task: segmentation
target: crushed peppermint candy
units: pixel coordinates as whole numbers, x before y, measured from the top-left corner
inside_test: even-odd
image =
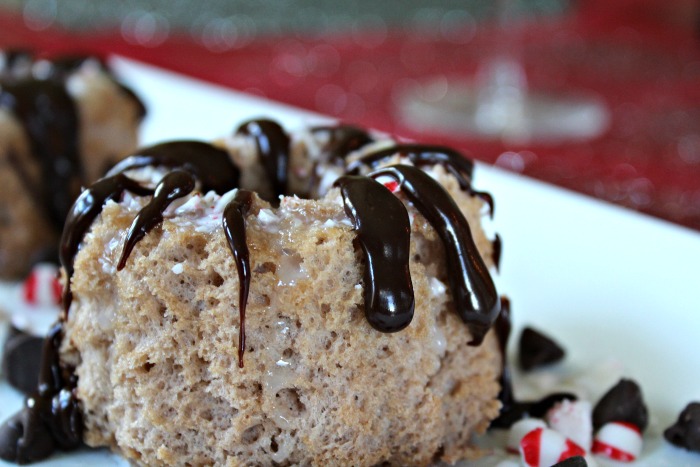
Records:
[[[593,431],[592,420],[592,407],[590,402],[583,400],[572,401],[568,400],[563,400],[550,409],[546,416],[547,423],[552,428],[575,442],[586,450],[590,450],[592,443],[592,435]]]
[[[643,443],[640,429],[635,424],[624,422],[608,422],[597,432],[592,448],[592,453],[602,456],[621,462],[631,462],[637,459],[641,452]]]
[[[571,440],[554,430],[540,427],[533,430],[526,434],[522,439],[520,443],[520,450],[521,458],[524,464],[529,467],[549,467],[570,457],[586,455],[584,449]]]

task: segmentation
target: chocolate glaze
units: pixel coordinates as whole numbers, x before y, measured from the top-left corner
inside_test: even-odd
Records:
[[[376,329],[383,332],[396,332],[406,327],[411,322],[414,311],[414,297],[409,268],[410,244],[410,225],[407,211],[402,202],[382,185],[366,177],[344,176],[337,180],[335,185],[340,187],[346,213],[353,223],[357,233],[357,240],[363,251],[365,261],[364,272],[365,315],[370,324]]]
[[[177,169],[165,175],[156,187],[151,201],[143,208],[139,212],[133,221],[128,232],[122,252],[117,267],[118,272],[123,269],[130,254],[137,243],[149,232],[163,221],[163,214],[165,210],[172,202],[189,194],[194,190],[196,182],[192,175],[186,171]]]
[[[145,114],[145,107],[133,92],[115,80],[104,63],[97,58],[85,56],[66,56],[40,62],[47,64],[39,80],[31,77],[34,56],[28,50],[5,51],[5,69],[0,71],[3,81],[0,85],[0,107],[12,112],[23,126],[30,144],[31,153],[40,168],[40,179],[33,182],[20,162],[10,161],[13,168],[21,179],[27,191],[55,228],[59,232],[74,199],[79,195],[80,185],[84,181],[81,157],[79,150],[79,121],[76,105],[65,88],[66,78],[88,60],[93,61],[109,75],[122,92],[128,95],[136,104],[141,117]]]
[[[321,133],[328,132],[330,135],[329,140],[324,150],[325,156],[325,160],[331,163],[338,161],[344,162],[347,155],[374,141],[374,140],[364,129],[350,125],[344,124],[333,126],[318,126],[311,128],[311,133]]]
[[[512,387],[512,379],[508,363],[507,352],[508,340],[512,329],[510,300],[506,297],[501,297],[501,312],[496,320],[494,327],[502,356],[502,370],[499,381],[501,388],[498,398],[502,404],[499,416],[491,422],[490,428],[508,428],[514,423],[526,417],[533,417],[542,418],[555,404],[564,400],[576,400],[576,396],[570,393],[555,393],[547,396],[537,401],[520,402],[515,399]]]
[[[498,397],[502,404],[501,415],[509,411],[512,406],[516,403],[513,392],[512,385],[512,377],[508,363],[507,352],[507,346],[512,328],[510,299],[502,295],[501,300],[501,311],[494,324],[494,328],[501,353],[502,369],[499,379],[499,383],[501,388]],[[495,421],[490,425],[494,426]]]
[[[83,238],[107,201],[119,199],[126,189],[139,196],[154,196],[138,214],[129,229],[117,269],[121,271],[137,242],[163,220],[163,212],[173,201],[190,193],[198,181],[203,191],[212,189],[220,194],[238,186],[240,172],[230,161],[227,153],[207,144],[191,142],[167,143],[144,150],[118,164],[107,175],[82,193],[69,212],[61,242],[60,260],[67,274],[63,319],[67,318],[72,296],[70,288],[74,260]],[[345,211],[357,230],[357,239],[365,258],[365,313],[370,325],[383,332],[394,332],[405,328],[412,320],[415,302],[409,268],[410,244],[410,224],[407,210],[401,201],[382,185],[371,178],[346,175],[337,181],[343,198]],[[500,305],[493,283],[476,249],[466,220],[445,190],[429,176],[415,166],[393,166],[373,172],[371,177],[390,176],[398,181],[404,193],[433,226],[445,245],[450,283],[455,307],[473,335],[472,345],[478,345],[499,313]],[[29,462],[46,457],[57,448],[70,449],[81,444],[82,421],[75,394],[77,380],[70,368],[61,367],[58,356],[63,331],[60,323],[52,331],[45,344],[38,392],[30,397],[24,409],[5,423],[0,431],[0,457],[18,462]],[[238,270],[240,327],[238,358],[242,368],[245,349],[245,314],[251,278],[250,258],[246,241],[245,221],[253,202],[253,193],[240,189],[224,210],[223,227]],[[243,124],[236,132],[254,136],[262,159],[277,195],[286,193],[289,150],[289,138],[277,123],[267,120],[256,120]],[[404,145],[414,165],[441,163],[468,189],[473,163],[444,148]],[[337,159],[371,141],[369,135],[355,127],[343,126],[336,129],[319,128],[314,131],[332,131],[327,151],[329,160]],[[152,190],[125,176],[122,172],[148,165],[163,166],[174,169]],[[518,403],[518,412],[536,414],[550,407],[556,395],[538,402]],[[509,378],[505,372],[503,388],[512,396]],[[510,327],[507,311],[504,319]],[[505,369],[505,346],[502,342]]]
[[[455,176],[459,183],[461,189],[465,190],[470,188],[474,165],[472,161],[453,149],[441,146],[417,144],[398,144],[372,152],[349,164],[346,171],[352,174],[357,173],[362,165],[374,167],[382,160],[397,154],[408,158],[414,165],[419,166],[441,164],[451,173]]]
[[[370,177],[389,176],[398,181],[402,191],[434,228],[441,239],[445,249],[446,262],[449,282],[455,309],[472,334],[470,345],[479,345],[500,312],[500,303],[495,286],[485,264],[478,251],[471,234],[469,224],[454,201],[441,185],[423,171],[415,167],[402,165],[395,165],[371,172]]]
[[[75,391],[77,380],[72,373],[61,366],[59,359],[59,350],[63,333],[62,323],[54,325],[46,338],[43,350],[43,357],[37,390],[25,400],[24,408],[0,426],[0,458],[21,464],[30,463],[44,459],[58,449],[69,450],[79,447],[82,443],[83,421]]]
[[[185,170],[192,173],[201,185],[201,192],[206,192],[212,190],[219,194],[223,194],[239,186],[240,172],[230,159],[226,151],[204,142],[194,141],[175,141],[160,144],[143,149],[136,154],[122,160],[106,174],[109,176],[135,169],[151,166]]]
[[[42,69],[42,74],[37,78],[44,79],[50,79],[58,81],[64,81],[73,73],[77,71],[87,62],[89,62],[104,72],[111,76],[111,73],[105,61],[101,58],[95,56],[83,55],[64,55],[48,59],[41,59],[36,61],[37,64],[46,65]]]
[[[417,167],[439,164],[444,166],[446,170],[456,178],[461,189],[467,191],[470,195],[479,197],[488,205],[490,217],[493,218],[495,208],[493,197],[487,192],[474,190],[471,184],[474,165],[472,161],[456,151],[447,147],[417,144],[400,144],[372,152],[349,164],[346,171],[350,174],[357,174],[362,165],[376,167],[381,160],[397,154],[407,158]]]
[[[113,176],[101,179],[82,192],[74,204],[66,220],[61,242],[59,255],[61,264],[66,272],[66,278],[63,296],[63,304],[66,315],[72,301],[71,280],[74,270],[74,259],[85,235],[102,210],[104,205],[108,200],[117,201],[125,190],[129,191],[140,196],[145,196],[153,194],[153,190],[144,187],[135,181],[122,174],[117,174]]]
[[[273,202],[276,201],[277,197],[287,193],[288,177],[288,169],[290,153],[290,139],[282,127],[275,121],[264,119],[258,119],[243,123],[235,132],[239,135],[248,135],[254,137],[256,142],[257,148],[264,167],[273,189],[275,199],[269,201]]]
[[[238,352],[239,368],[244,366],[243,360],[246,339],[245,332],[245,316],[251,277],[250,258],[246,240],[245,219],[249,212],[253,201],[253,193],[246,190],[238,190],[233,199],[225,208],[222,221],[229,248],[233,255],[236,263],[239,281],[239,319],[240,323]]]
[[[496,270],[500,272],[500,263],[502,255],[502,240],[499,234],[497,232],[494,239],[492,243],[492,259],[494,263]]]
[[[89,55],[64,55],[45,61],[47,65],[44,76],[41,76],[42,79],[50,79],[65,82],[71,74],[79,70],[87,62],[97,67],[111,79],[121,92],[134,102],[137,107],[137,116],[139,120],[146,116],[147,111],[143,102],[130,88],[119,82],[113,74],[105,61],[100,57]]]
[[[32,155],[40,168],[40,181],[32,186],[41,200],[41,207],[45,212],[48,219],[56,228],[60,229],[73,201],[78,194],[82,173],[78,147],[78,119],[74,102],[61,83],[49,81],[24,80],[0,85],[0,107],[10,111],[21,123],[29,139]]]

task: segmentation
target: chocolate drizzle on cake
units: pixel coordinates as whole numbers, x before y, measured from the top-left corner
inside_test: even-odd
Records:
[[[374,167],[383,160],[395,155],[405,157],[414,165],[418,167],[429,165],[441,165],[451,174],[455,177],[461,189],[468,192],[472,196],[478,197],[484,201],[489,208],[490,217],[493,218],[495,207],[493,197],[487,192],[474,190],[471,184],[474,165],[472,161],[453,149],[441,146],[414,144],[400,144],[371,152],[348,164],[347,173],[357,174],[363,165]]]
[[[410,225],[407,211],[402,202],[381,184],[367,177],[343,176],[335,182],[340,188],[347,216],[351,219],[357,232],[357,240],[363,250],[364,258],[364,281],[365,315],[369,323],[376,329],[382,332],[394,332],[399,331],[409,325],[414,313],[414,296],[409,267],[410,245]]]
[[[244,366],[243,360],[246,339],[245,330],[245,317],[251,277],[250,259],[245,230],[246,226],[245,219],[249,212],[253,201],[253,193],[247,190],[238,190],[233,199],[225,208],[222,221],[224,232],[228,242],[229,248],[232,253],[236,263],[239,281],[239,319],[240,323],[239,332],[238,363],[240,369]]]
[[[374,139],[363,129],[350,125],[343,124],[335,126],[318,126],[311,128],[311,132],[315,134],[329,132],[329,139],[323,150],[325,157],[321,158],[331,163],[335,163],[339,162],[345,165],[345,159],[349,154],[374,141]]]
[[[125,189],[139,196],[153,195],[153,190],[143,186],[122,174],[116,175],[99,180],[82,192],[74,204],[66,220],[61,242],[59,255],[61,264],[66,274],[63,302],[64,310],[67,315],[72,300],[71,281],[74,270],[74,260],[82,240],[94,221],[101,212],[107,200],[118,201]]]
[[[263,119],[249,121],[243,124],[236,130],[236,134],[252,136],[256,142],[258,152],[273,188],[275,199],[269,201],[273,202],[281,195],[287,194],[288,176],[288,169],[290,153],[290,138],[281,126],[275,121]]]
[[[234,180],[238,182],[238,171],[229,160],[205,161],[207,157],[222,153],[206,143],[183,142],[161,145],[142,151],[142,157],[151,157],[151,160],[175,169],[164,177],[154,190],[145,186],[121,173],[114,173],[98,181],[82,192],[73,205],[67,217],[60,247],[60,259],[66,275],[63,297],[64,315],[62,320],[67,319],[72,297],[70,284],[74,269],[74,260],[85,235],[108,201],[118,201],[125,191],[141,196],[153,196],[149,203],[138,213],[131,226],[120,260],[122,267],[134,245],[163,220],[163,212],[173,201],[190,193],[195,187],[195,180],[200,170],[213,170],[203,175],[200,181],[203,186],[225,188],[235,181],[223,181],[223,176],[233,174]],[[72,369],[61,366],[59,352],[63,335],[63,320],[50,332],[44,344],[38,390],[25,401],[25,407],[0,427],[0,458],[17,463],[30,463],[46,458],[57,449],[69,450],[78,447],[82,441],[82,420],[75,392],[77,378]],[[139,165],[134,158],[122,170],[138,168],[149,164]],[[163,157],[166,152],[173,157]]]
[[[21,123],[30,142],[31,154],[40,168],[40,180],[33,184],[32,191],[38,193],[42,208],[47,217],[56,228],[60,229],[74,199],[77,194],[82,176],[82,169],[78,149],[78,117],[74,102],[67,92],[63,84],[50,81],[24,80],[0,85],[0,107],[14,114]]]
[[[408,158],[414,165],[419,166],[442,164],[457,180],[461,189],[466,190],[470,188],[474,165],[472,161],[453,149],[441,146],[417,144],[400,144],[374,151],[349,164],[346,171],[351,174],[357,173],[362,165],[374,167],[384,159],[395,155],[399,155]]]
[[[492,259],[494,264],[497,271],[500,270],[500,265],[502,253],[502,240],[499,234],[497,232],[494,239],[492,243]]]
[[[85,56],[59,57],[53,60],[35,60],[31,52],[22,50],[4,52],[4,65],[0,71],[0,109],[5,109],[14,115],[21,124],[29,141],[31,155],[40,168],[38,180],[29,181],[25,167],[16,161],[11,161],[11,167],[16,171],[26,188],[57,232],[61,231],[65,219],[73,202],[80,192],[80,185],[85,182],[79,145],[79,118],[76,104],[66,89],[66,79],[87,61],[94,62],[113,79],[106,65],[101,60]],[[133,92],[114,80],[115,84],[135,102],[142,117],[145,113],[144,105]]]
[[[403,194],[433,226],[444,245],[450,286],[455,309],[472,334],[470,345],[479,345],[501,310],[501,304],[488,271],[477,250],[467,221],[446,190],[431,177],[416,166],[440,164],[457,179],[461,188],[486,200],[493,211],[491,197],[471,189],[473,163],[452,150],[433,146],[400,145],[368,155],[361,163],[370,165],[396,153],[405,154],[415,166],[399,165],[381,168],[371,173],[369,177],[346,175],[337,180],[346,213],[357,232],[357,241],[364,254],[365,315],[371,325],[381,332],[397,332],[409,325],[414,313],[415,300],[410,273],[410,219],[402,200],[377,181],[378,176],[396,180]],[[165,211],[172,202],[189,194],[196,188],[203,192],[212,190],[221,195],[239,186],[240,173],[224,151],[205,143],[188,141],[166,143],[145,149],[119,163],[103,178],[84,191],[69,210],[61,242],[60,259],[66,273],[63,320],[67,318],[72,299],[71,286],[75,257],[86,234],[108,200],[119,202],[125,190],[140,196],[153,196],[132,221],[116,269],[121,271],[138,242],[163,221]],[[77,379],[72,370],[61,365],[58,355],[64,330],[62,321],[52,331],[45,344],[38,392],[28,398],[24,409],[5,423],[0,430],[0,458],[22,463],[41,460],[57,449],[71,449],[81,444],[82,421],[75,393]],[[225,208],[222,221],[224,233],[238,270],[240,328],[238,353],[239,367],[243,367],[245,347],[245,315],[252,274],[246,235],[246,217],[250,214],[255,198],[252,192],[239,189]],[[254,137],[261,160],[276,195],[286,194],[291,139],[278,124],[269,120],[253,120],[242,125],[236,133]],[[330,131],[329,141],[325,149],[328,162],[345,165],[345,156],[373,140],[365,131],[351,126],[317,127],[311,132]],[[152,189],[127,176],[127,172],[148,166],[165,167],[172,170]],[[513,402],[508,373],[503,373],[503,388],[512,410],[535,412],[549,401],[523,404]],[[505,340],[510,329],[508,305],[506,300],[496,328],[508,330],[500,340],[505,362]]]
[[[128,157],[117,164],[107,173],[108,177],[114,175],[149,166],[186,170],[195,177],[200,185],[200,191],[205,192],[212,190],[219,194],[223,194],[239,186],[240,172],[236,166],[232,163],[227,152],[208,143],[197,141],[175,141],[158,144],[141,150],[136,154]]]
[[[442,186],[426,173],[416,167],[401,165],[396,165],[377,170],[371,173],[371,177],[389,176],[397,181],[402,191],[434,228],[441,239],[445,249],[446,262],[449,282],[455,309],[472,334],[470,345],[479,345],[500,312],[500,302],[493,282],[488,270],[475,245],[468,222],[452,198]]]
[[[122,252],[117,267],[118,272],[123,269],[130,254],[136,244],[149,232],[154,228],[162,223],[163,219],[163,213],[172,202],[187,195],[193,191],[195,187],[195,180],[189,172],[177,169],[165,175],[155,188],[153,197],[149,203],[143,208],[139,212],[133,221],[128,232]]]

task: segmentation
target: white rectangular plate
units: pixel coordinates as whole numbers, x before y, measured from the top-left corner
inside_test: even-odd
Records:
[[[493,229],[503,237],[504,246],[501,273],[497,279],[499,291],[512,298],[516,340],[523,325],[531,324],[556,338],[567,350],[566,360],[559,365],[558,372],[584,371],[612,358],[622,363],[625,375],[639,381],[650,409],[651,423],[642,458],[631,466],[700,465],[700,454],[688,454],[661,441],[659,433],[674,420],[682,408],[691,400],[700,401],[700,301],[697,293],[700,282],[700,234],[686,229],[490,167],[477,164],[475,186],[493,193],[497,204]],[[289,129],[329,120],[323,116],[215,86],[124,59],[112,60],[118,75],[143,98],[150,112],[142,130],[142,142],[148,144],[165,140],[193,138],[211,140],[228,134],[244,119],[270,115]],[[101,450],[60,455],[38,465],[57,466],[82,465],[127,465],[122,460]],[[21,398],[2,382],[0,386],[0,420],[9,416],[20,406]]]

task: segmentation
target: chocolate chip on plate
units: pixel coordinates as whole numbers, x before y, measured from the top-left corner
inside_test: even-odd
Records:
[[[519,359],[520,367],[526,371],[545,365],[559,361],[564,357],[565,353],[562,347],[549,337],[530,327],[526,327],[522,332],[519,343]]]
[[[595,431],[608,422],[625,422],[636,425],[642,433],[648,424],[648,413],[647,408],[644,402],[641,390],[637,383],[629,379],[623,378],[602,397],[593,410],[593,423]]]
[[[664,437],[671,443],[675,445],[691,451],[700,452],[700,403],[693,402],[688,404],[684,410],[680,414],[678,419],[675,424],[671,426],[664,431]]]
[[[580,456],[572,456],[558,463],[553,465],[552,467],[587,467],[588,465],[584,457]]]
[[[3,374],[10,385],[28,395],[36,391],[38,383],[43,348],[44,338],[31,335],[20,330],[12,326],[9,332],[3,348],[2,363],[2,368]]]

